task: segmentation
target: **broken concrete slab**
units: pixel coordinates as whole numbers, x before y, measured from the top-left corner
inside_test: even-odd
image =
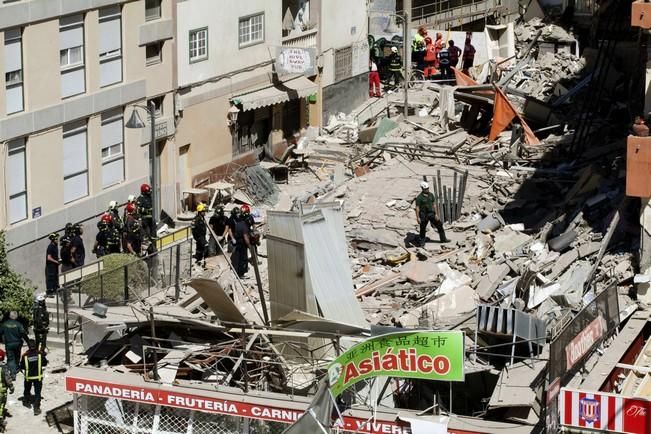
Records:
[[[599,251],[601,246],[601,242],[593,241],[580,245],[578,249],[579,254],[579,258],[582,259],[595,253]]]
[[[511,253],[531,240],[531,237],[525,234],[513,230],[509,228],[505,228],[496,233],[493,246],[497,254],[504,254]]]
[[[497,288],[510,272],[510,267],[506,264],[500,264],[498,265],[492,264],[487,266],[487,273],[480,281],[477,287],[477,293],[482,300],[489,300]]]
[[[554,280],[577,260],[579,259],[579,255],[577,249],[572,249],[562,254],[554,264],[550,273],[544,277],[550,280]]]

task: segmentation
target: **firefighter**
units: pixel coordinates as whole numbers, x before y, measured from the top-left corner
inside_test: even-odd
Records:
[[[2,325],[0,329],[5,347],[5,351],[7,355],[7,363],[12,379],[15,379],[18,369],[18,365],[20,361],[21,351],[23,341],[28,342],[28,337],[24,327],[21,322],[18,321],[18,313],[12,310],[9,314],[9,318]]]
[[[153,214],[153,204],[151,194],[151,187],[147,184],[141,184],[141,195],[137,198],[136,205],[138,216],[141,222],[142,228],[146,237],[152,239],[156,239],[156,223]]]
[[[112,216],[113,220],[113,225],[119,232],[123,232],[123,225],[124,223],[119,213],[119,207],[118,202],[114,200],[109,202],[108,213]]]
[[[218,240],[213,240],[212,236],[210,239],[211,246],[213,242],[215,243],[214,248],[215,253],[218,253],[222,251],[221,247],[218,252],[217,249],[216,243],[223,247],[223,242],[226,237],[228,233],[229,227],[228,225],[229,221],[224,212],[224,208],[222,206],[218,206],[213,214],[209,220],[209,224]]]
[[[40,407],[41,401],[42,384],[43,376],[43,368],[47,365],[48,361],[43,352],[38,349],[35,342],[30,340],[28,344],[29,348],[22,358],[20,364],[20,368],[24,375],[24,383],[23,406],[28,407],[33,406],[33,415],[38,415],[42,412]],[[32,386],[34,390],[34,396],[31,395]]]
[[[205,219],[206,206],[202,203],[198,203],[196,210],[196,215],[192,222],[192,226],[191,228],[193,237],[196,243],[195,262],[197,264],[205,267],[205,262],[207,246],[206,233],[207,235],[207,227]]]
[[[109,253],[109,226],[112,221],[112,216],[108,213],[104,213],[97,225],[99,231],[96,236],[96,239],[93,250],[97,258],[99,258]]]
[[[59,240],[60,250],[60,254],[59,254],[61,265],[61,272],[65,272],[73,268],[74,266],[71,255],[71,242],[74,235],[74,226],[72,223],[68,223],[65,225],[64,236]]]
[[[4,432],[6,427],[5,426],[5,417],[7,413],[6,409],[7,397],[7,392],[13,394],[14,392],[14,387],[9,370],[5,362],[5,352],[2,350],[0,350],[0,432]]]
[[[49,235],[50,243],[46,250],[46,264],[45,268],[46,282],[46,288],[48,295],[54,295],[59,287],[59,268],[61,261],[60,261],[58,244],[59,236],[56,232]]]
[[[36,346],[39,350],[46,351],[47,345],[47,335],[49,331],[49,314],[47,308],[45,296],[43,294],[39,294],[35,297],[32,309],[33,317],[33,326]]]

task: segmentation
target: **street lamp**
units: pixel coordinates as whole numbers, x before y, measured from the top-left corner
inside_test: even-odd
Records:
[[[157,219],[159,215],[158,192],[157,159],[155,129],[155,105],[153,101],[149,101],[147,106],[135,105],[129,119],[125,125],[126,128],[135,129],[141,129],[146,127],[146,125],[142,120],[136,108],[140,108],[146,111],[150,118],[150,137],[149,152],[152,163],[150,178],[152,194],[153,213],[154,219]]]
[[[237,107],[235,102],[233,102],[227,114],[228,116],[228,120],[229,126],[230,126],[234,128],[236,127],[240,109]]]
[[[404,108],[403,112],[406,119],[408,115],[408,84],[411,66],[411,54],[409,50],[410,46],[408,42],[409,38],[409,12],[410,8],[405,7],[402,14],[389,14],[390,17],[402,20],[403,24],[403,51],[404,73]],[[390,20],[386,30],[388,31],[392,23]]]

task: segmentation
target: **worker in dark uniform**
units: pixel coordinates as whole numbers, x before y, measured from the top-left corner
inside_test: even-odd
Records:
[[[136,197],[133,195],[129,195],[123,213],[123,218],[122,220],[124,224],[126,224],[127,216],[128,216],[127,207],[129,204],[133,204],[135,208],[136,207],[137,207],[136,201]],[[135,217],[137,218],[137,214]]]
[[[28,337],[22,323],[17,321],[18,315],[16,311],[11,311],[9,314],[9,318],[4,322],[0,328],[7,356],[7,362],[9,370],[13,379],[15,379],[18,370],[23,340],[28,343]]]
[[[14,387],[12,379],[6,364],[5,363],[5,352],[0,349],[0,432],[4,432],[6,427],[5,424],[7,397],[8,392],[14,394]]]
[[[196,215],[192,222],[191,229],[194,240],[196,244],[195,259],[195,263],[204,267],[205,267],[205,261],[207,246],[206,233],[207,235],[207,227],[205,219],[206,206],[202,203],[198,203],[196,210]]]
[[[143,239],[142,234],[142,228],[139,221],[134,218],[134,219],[129,220],[126,226],[126,241],[127,251],[124,253],[129,253],[137,256],[141,256],[142,252],[142,243]]]
[[[38,415],[42,412],[40,408],[43,376],[43,369],[48,363],[47,359],[42,351],[38,349],[35,342],[30,340],[28,350],[23,356],[20,363],[20,368],[24,375],[24,384],[23,405],[27,407],[33,406],[34,415]],[[32,386],[34,390],[34,396],[31,395]]]
[[[45,268],[46,280],[46,290],[48,295],[54,295],[59,287],[59,269],[60,261],[58,243],[59,236],[57,233],[53,233],[48,236],[50,242],[46,251],[46,264]]]
[[[248,252],[250,245],[249,228],[248,224],[240,213],[236,218],[236,222],[234,228],[232,241],[234,248],[231,259],[233,266],[239,277],[243,277],[248,271]]]
[[[249,205],[244,204],[240,207],[240,211],[243,219],[248,226],[249,232],[250,243],[254,250],[257,258],[257,248],[260,244],[260,233],[258,232],[256,224],[254,218],[251,213]]]
[[[240,213],[240,209],[237,207],[233,207],[231,211],[227,224],[228,228],[228,237],[229,241],[228,246],[228,250],[230,253],[233,249],[235,238],[235,227],[238,220]]]
[[[39,350],[46,351],[47,343],[47,335],[49,331],[49,315],[44,295],[40,294],[35,297],[32,309],[33,319],[33,327],[36,345]]]
[[[394,86],[398,87],[403,77],[402,78],[403,61],[398,51],[397,47],[391,47],[391,53],[388,59],[389,79],[394,78]]]
[[[122,234],[124,231],[124,224],[121,222],[119,226],[115,224],[115,219],[113,219],[112,223],[109,223],[107,227],[107,254],[112,254],[121,253],[122,243]]]
[[[83,232],[83,227],[80,223],[74,224],[74,233],[73,237],[71,241],[71,259],[73,264],[73,268],[77,268],[83,266],[85,262],[85,250],[84,243],[82,238]]]
[[[110,201],[107,213],[111,214],[113,221],[113,226],[119,231],[117,232],[122,232],[124,223],[119,213],[119,206],[117,201]]]
[[[426,232],[427,224],[431,222],[431,226],[437,229],[442,243],[449,242],[445,234],[443,224],[436,212],[436,208],[434,203],[435,199],[434,195],[429,190],[429,185],[426,181],[422,181],[420,185],[422,191],[416,198],[415,202],[416,204],[416,216],[420,229],[420,242],[421,246],[425,244],[426,238]]]
[[[151,194],[151,187],[147,184],[141,184],[141,194],[136,201],[137,209],[143,231],[146,237],[152,239],[156,239],[156,226],[155,219],[153,215],[153,204]]]
[[[99,258],[108,254],[109,224],[112,219],[111,214],[105,213],[97,224],[98,232],[96,236],[96,240],[92,252]]]
[[[71,223],[66,223],[64,233],[59,242],[60,246],[60,252],[61,272],[65,272],[73,268],[73,264],[71,256],[71,243],[74,236],[74,225]]]
[[[228,233],[228,221],[229,219],[225,216],[223,206],[218,206],[213,214],[209,220],[209,224],[212,230],[215,234],[218,240],[213,240],[212,236],[209,243],[219,243],[223,248],[223,242],[226,237]],[[222,249],[217,249],[217,245],[214,245],[214,250],[218,253],[222,251]]]

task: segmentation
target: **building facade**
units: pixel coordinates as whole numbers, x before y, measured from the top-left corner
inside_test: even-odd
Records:
[[[5,1],[0,6],[0,65],[4,65],[4,73],[0,77],[0,144],[3,181],[0,186],[4,206],[0,207],[0,230],[5,230],[12,264],[36,284],[41,285],[46,238],[49,233],[61,231],[66,222],[85,223],[88,257],[96,229],[94,221],[112,199],[124,204],[129,194],[138,194],[140,184],[150,179],[149,128],[138,130],[124,128],[134,108],[147,123],[149,116],[135,105],[146,106],[150,100],[156,108],[156,136],[161,162],[165,162],[166,143],[175,130],[174,120],[175,56],[172,0],[29,0]],[[162,207],[174,200],[169,198],[170,185],[161,184]]]

